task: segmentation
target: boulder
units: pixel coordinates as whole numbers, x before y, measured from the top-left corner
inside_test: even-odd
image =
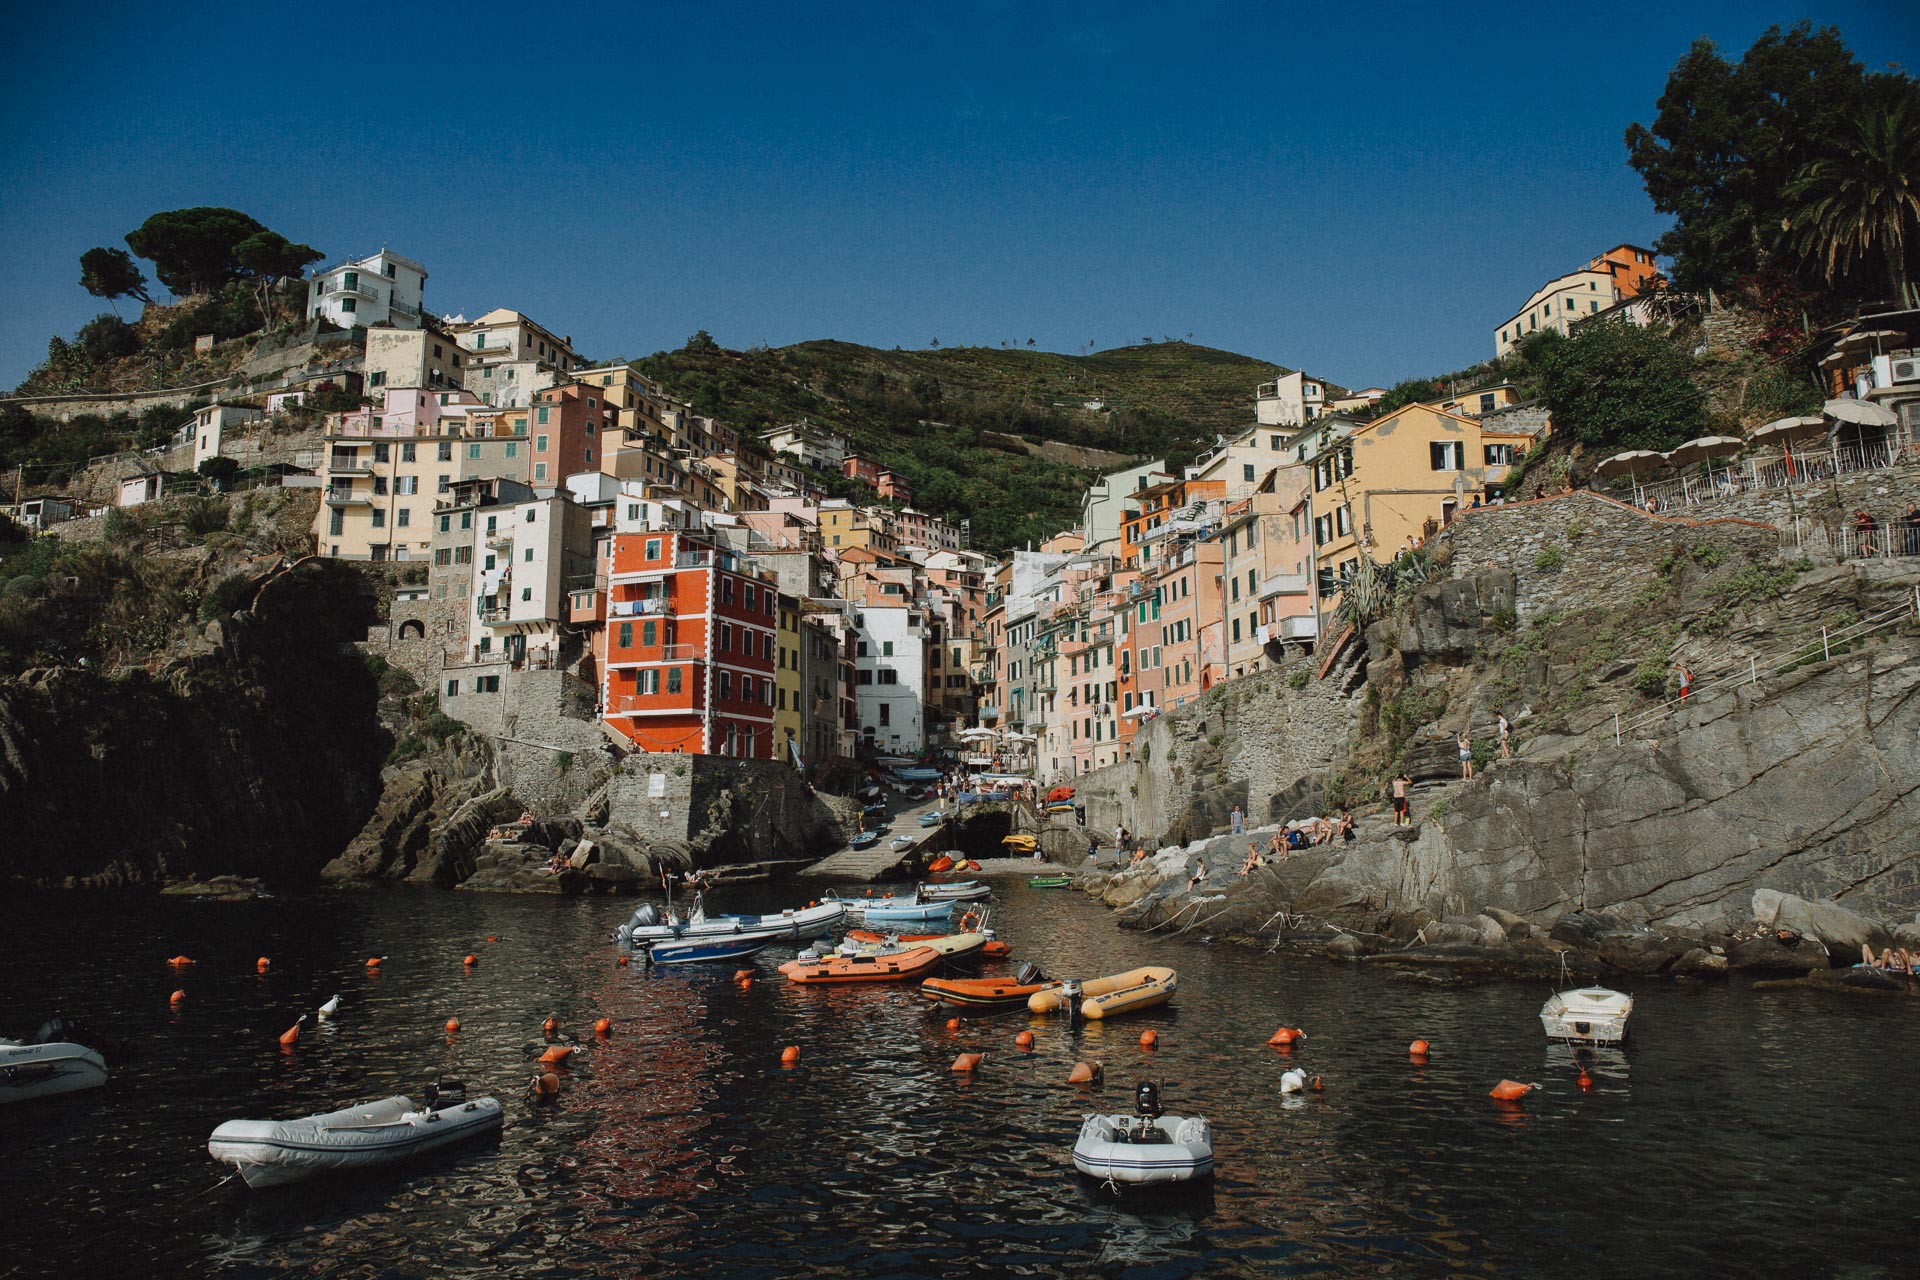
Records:
[[[1489,906],[1481,913],[1499,923],[1504,929],[1509,940],[1517,940],[1532,936],[1532,926],[1524,917],[1498,907]]]
[[[1690,942],[1671,939],[1655,933],[1636,932],[1604,935],[1597,939],[1595,948],[1602,959],[1614,968],[1633,973],[1657,973],[1669,967],[1691,948]]]
[[[1670,971],[1675,976],[1701,977],[1724,976],[1730,967],[1727,957],[1715,954],[1704,948],[1696,947],[1687,951],[1676,960]]]
[[[1471,918],[1470,925],[1479,930],[1483,944],[1492,947],[1505,945],[1509,938],[1508,930],[1496,919],[1484,913]]]
[[[1752,909],[1755,922],[1772,929],[1793,931],[1805,938],[1819,939],[1832,954],[1858,958],[1864,944],[1879,950],[1891,944],[1892,934],[1882,923],[1829,900],[1811,900],[1769,889],[1759,889],[1752,894]]]
[[[1357,959],[1363,952],[1358,940],[1353,935],[1345,933],[1337,933],[1328,942],[1325,949],[1327,955],[1333,958],[1347,960]]]
[[[1438,921],[1425,925],[1420,934],[1420,943],[1428,947],[1452,944],[1470,944],[1476,946],[1485,946],[1485,939],[1480,929],[1470,924]],[[1503,932],[1500,940],[1503,944],[1505,940]]]
[[[1797,945],[1788,947],[1771,935],[1764,935],[1738,944],[1730,950],[1727,958],[1729,969],[1767,973],[1790,973],[1803,974],[1811,970],[1829,968],[1830,963],[1825,947],[1817,940],[1803,937]]]
[[[1892,936],[1894,945],[1911,951],[1920,950],[1920,917],[1916,920],[1898,925],[1893,929]]]
[[[1562,915],[1554,924],[1549,935],[1552,939],[1578,946],[1591,946],[1603,935],[1620,931],[1620,922],[1607,913],[1576,910]]]

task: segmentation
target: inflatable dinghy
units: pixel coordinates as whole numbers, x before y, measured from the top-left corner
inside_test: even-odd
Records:
[[[221,1124],[209,1137],[208,1152],[216,1160],[233,1166],[250,1187],[258,1189],[284,1185],[317,1175],[371,1168],[420,1155],[464,1140],[498,1133],[503,1123],[503,1106],[491,1096],[468,1101],[455,1081],[429,1088],[427,1108],[418,1109],[408,1097],[398,1096],[299,1119],[283,1121],[234,1120]]]

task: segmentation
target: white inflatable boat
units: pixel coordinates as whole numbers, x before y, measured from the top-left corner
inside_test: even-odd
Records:
[[[848,909],[838,902],[823,902],[814,906],[761,915],[708,915],[697,907],[689,918],[682,919],[669,913],[664,918],[657,904],[644,903],[616,933],[614,941],[638,945],[659,941],[686,941],[723,938],[748,933],[772,932],[788,940],[807,941],[822,937],[846,918]]]
[[[98,1052],[82,1044],[64,1041],[28,1044],[0,1039],[0,1104],[74,1092],[105,1085],[108,1074],[105,1060]]]
[[[1136,1090],[1136,1115],[1087,1115],[1071,1155],[1076,1169],[1082,1174],[1105,1181],[1134,1185],[1181,1183],[1210,1177],[1214,1166],[1210,1127],[1204,1118],[1159,1114],[1158,1091],[1152,1084],[1143,1082]]]
[[[1552,996],[1543,1007],[1539,1015],[1548,1039],[1604,1045],[1622,1043],[1627,1036],[1627,1021],[1635,1005],[1630,995],[1610,989],[1594,987],[1560,992]]]
[[[430,1088],[428,1108],[418,1110],[408,1097],[399,1096],[300,1119],[284,1121],[233,1120],[216,1127],[207,1144],[211,1157],[234,1167],[251,1188],[270,1188],[320,1174],[368,1168],[412,1157],[464,1140],[498,1132],[504,1119],[501,1104],[491,1096],[465,1101],[462,1091],[456,1099],[436,1098]]]

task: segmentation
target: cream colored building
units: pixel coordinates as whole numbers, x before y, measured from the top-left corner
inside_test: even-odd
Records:
[[[1266,384],[1261,384],[1256,391],[1256,422],[1263,426],[1298,426],[1307,423],[1324,411],[1326,392],[1324,384],[1308,377],[1302,371],[1295,371]]]
[[[433,328],[399,329],[378,328],[368,331],[364,362],[365,388],[369,395],[377,395],[387,388],[424,388],[436,390],[456,390],[465,388],[465,371],[462,350],[451,335]]]

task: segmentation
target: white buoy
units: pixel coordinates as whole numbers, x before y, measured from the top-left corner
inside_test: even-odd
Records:
[[[340,996],[337,994],[318,1008],[318,1015],[321,1020],[330,1020],[337,1011],[340,1005]]]
[[[1303,1069],[1296,1068],[1286,1071],[1281,1078],[1281,1093],[1286,1094],[1301,1092],[1305,1089],[1307,1079]]]

